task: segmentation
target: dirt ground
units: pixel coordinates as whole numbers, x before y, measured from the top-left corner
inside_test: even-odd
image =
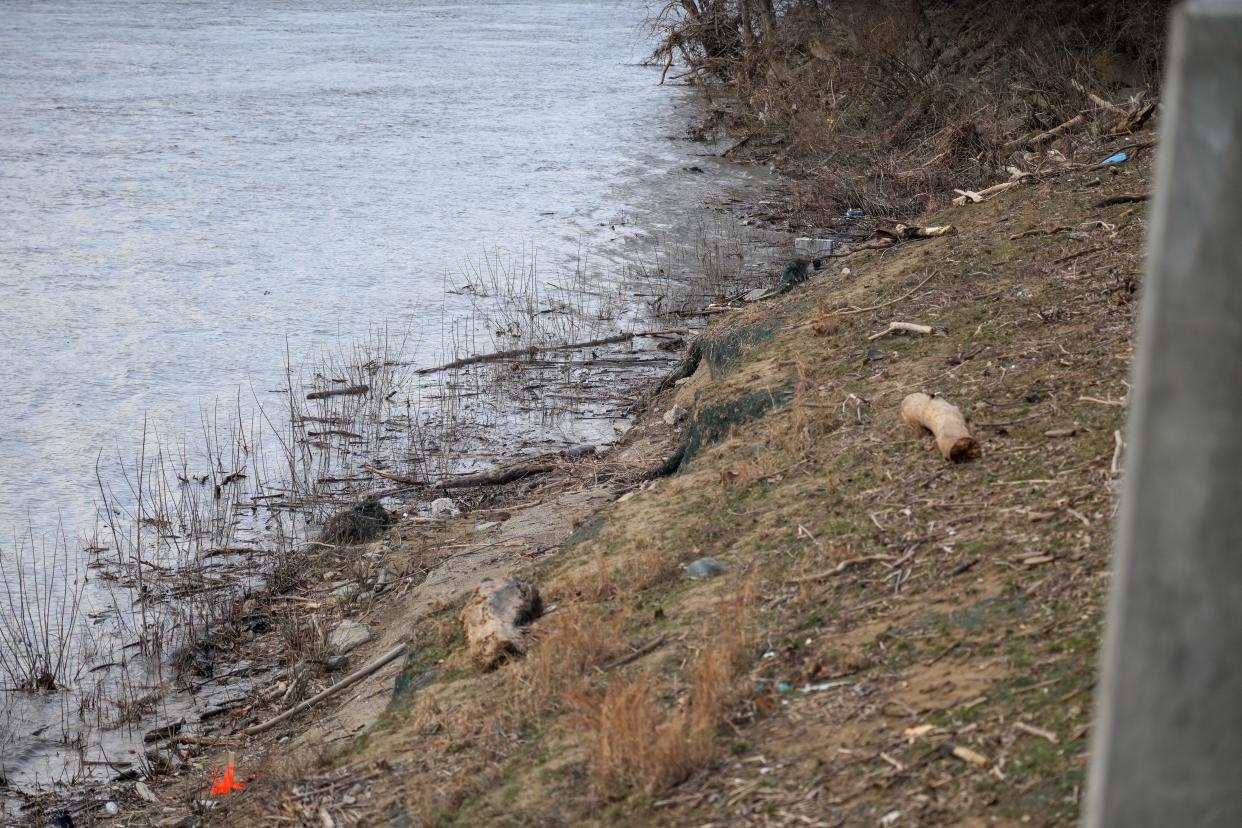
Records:
[[[1068,826],[1076,824],[1082,793],[1113,521],[1126,454],[1121,441],[1146,222],[1145,203],[1097,204],[1112,196],[1149,191],[1153,137],[1147,133],[1107,145],[1100,157],[1127,146],[1135,157],[1120,167],[1062,164],[995,198],[922,217],[922,225],[954,225],[957,233],[849,255],[784,296],[720,315],[704,335],[704,359],[689,379],[638,402],[639,423],[613,452],[466,498],[467,513],[447,520],[406,519],[375,544],[307,556],[306,610],[349,615],[369,625],[375,637],[350,655],[352,670],[407,640],[407,655],[327,702],[249,742],[182,748],[181,766],[154,784],[155,804],[123,789],[116,825],[267,825]],[[468,658],[458,616],[467,595],[515,573],[539,586],[547,611],[531,628],[528,655],[483,673]],[[951,464],[898,417],[899,402],[916,390],[940,395],[963,410],[982,449],[978,459]],[[341,571],[359,565],[393,573],[392,586],[346,599],[334,591]],[[245,791],[208,800],[209,770],[224,750],[234,750]],[[261,697],[223,717],[220,733],[277,714],[277,700]],[[640,480],[689,437],[693,449],[674,475]],[[689,579],[686,564],[709,555],[725,568],[717,578]],[[933,334],[878,334],[893,320],[933,326]],[[311,680],[316,690],[337,679],[322,673]]]

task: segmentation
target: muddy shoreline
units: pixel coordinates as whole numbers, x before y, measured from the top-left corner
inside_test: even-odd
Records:
[[[642,282],[642,274],[629,278],[630,302],[649,302],[655,286],[663,303],[646,321],[628,324],[639,336],[615,336],[574,348],[581,337],[539,331],[523,334],[532,345],[443,370],[417,370],[417,397],[425,406],[456,397],[445,419],[458,418],[489,388],[540,386],[565,389],[559,402],[539,401],[533,409],[510,389],[507,401],[516,417],[538,412],[545,434],[559,422],[599,420],[610,428],[591,443],[578,442],[576,431],[551,442],[528,440],[503,448],[484,437],[455,456],[449,454],[471,438],[467,432],[440,441],[438,457],[424,448],[420,466],[350,450],[350,444],[374,445],[367,429],[394,431],[394,422],[370,409],[365,400],[382,392],[390,402],[400,381],[390,376],[365,394],[336,393],[360,376],[375,381],[374,353],[361,365],[347,366],[341,381],[291,385],[314,407],[293,408],[296,439],[311,448],[340,449],[335,466],[318,465],[320,480],[334,485],[316,495],[251,491],[250,508],[313,506],[305,531],[315,531],[322,517],[365,494],[382,498],[395,523],[378,543],[333,550],[318,543],[294,543],[295,533],[284,530],[275,552],[256,559],[247,544],[206,549],[210,563],[198,560],[199,578],[213,563],[224,562],[211,577],[233,577],[235,597],[217,612],[219,623],[172,654],[173,672],[162,684],[185,701],[170,705],[163,689],[147,687],[119,725],[141,738],[141,745],[90,763],[118,774],[112,779],[24,793],[14,798],[22,818],[32,823],[62,811],[82,819],[107,816],[108,801],[121,807],[120,824],[152,817],[145,795],[153,791],[170,826],[209,807],[189,794],[211,776],[206,769],[224,747],[236,750],[252,770],[258,757],[289,736],[284,732],[234,747],[235,733],[257,724],[260,711],[286,709],[363,665],[359,655],[392,644],[394,631],[373,618],[390,600],[407,601],[422,590],[422,612],[458,598],[513,564],[550,554],[596,509],[635,486],[674,448],[661,439],[651,443],[642,427],[631,428],[667,371],[681,359],[691,337],[719,310],[751,289],[767,285],[785,234],[750,216],[762,207],[748,208],[734,199],[716,208],[724,226],[747,227],[733,238],[738,264],[731,276],[714,273]],[[551,470],[501,486],[443,490],[412,485],[411,475],[426,480],[490,468],[541,454],[552,457]],[[444,557],[393,557],[393,550],[411,542],[410,533],[434,532],[447,547],[467,550]],[[358,622],[369,617],[378,634],[356,651],[327,652],[332,635]],[[593,481],[588,494],[555,494],[558,487],[585,476]],[[284,655],[292,641],[309,648],[310,658],[290,665]],[[402,666],[395,662],[363,684],[392,683]],[[494,551],[538,539],[512,561]],[[447,494],[461,515],[444,520],[439,499]],[[496,284],[472,288],[481,298],[500,294]],[[190,807],[174,820],[168,801],[188,802]],[[476,534],[499,531],[499,538],[479,545]],[[356,690],[324,706],[351,705]],[[476,409],[475,438],[488,419]],[[675,310],[666,310],[676,292],[683,296]],[[401,360],[387,358],[384,367],[402,369]],[[500,408],[495,390],[485,404]],[[328,745],[341,734],[316,736]],[[521,525],[539,528],[512,535]]]

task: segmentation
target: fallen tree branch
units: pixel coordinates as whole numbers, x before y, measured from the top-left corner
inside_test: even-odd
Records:
[[[403,654],[408,647],[408,642],[403,642],[376,660],[355,672],[313,697],[304,701],[285,712],[267,721],[241,731],[242,735],[253,736],[262,733],[304,711],[324,701],[374,673]]]
[[[661,635],[636,648],[630,653],[611,660],[597,667],[598,672],[605,672],[630,663],[657,649],[667,641],[667,636]]]
[[[913,393],[904,398],[900,406],[902,420],[919,431],[926,430],[931,432],[941,453],[946,459],[957,462],[973,459],[980,455],[980,448],[977,442],[971,435],[960,410],[945,400],[922,393]]]
[[[1033,229],[1010,235],[1008,240],[1016,240],[1038,236],[1046,236],[1072,231],[1074,228],[1070,226],[1062,225],[1046,229]]]
[[[307,394],[305,399],[312,400],[324,399],[339,396],[363,395],[369,393],[370,389],[370,385],[358,385],[340,388],[314,392]]]
[[[1093,205],[1096,209],[1120,204],[1145,202],[1150,199],[1150,193],[1136,193],[1134,194],[1121,194],[1107,198]]]
[[[441,480],[429,484],[431,488],[444,489],[501,485],[526,477],[551,471],[557,468],[556,455],[541,455],[532,459]]]
[[[640,337],[675,335],[684,335],[692,332],[687,328],[667,328],[650,331],[631,332],[575,343],[517,348],[457,359],[437,366],[420,368],[414,373],[422,375],[483,363],[521,357],[533,357],[538,353],[551,351],[576,350],[604,345],[624,343]]]
[[[868,337],[868,341],[872,341],[898,331],[917,334],[930,335],[935,331],[931,326],[915,323],[908,322],[890,321],[885,329],[874,334]]]
[[[428,485],[426,481],[422,481],[385,471],[369,466],[363,465],[362,470],[370,473],[402,484],[418,486],[424,486]]]

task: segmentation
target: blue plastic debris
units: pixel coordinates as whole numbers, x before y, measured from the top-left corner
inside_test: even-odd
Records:
[[[1101,165],[1119,164],[1127,161],[1129,157],[1126,152],[1119,152],[1101,161]]]
[[[846,214],[846,218],[861,218],[865,216],[865,214],[863,210],[859,208],[848,208]]]
[[[777,691],[780,693],[788,693],[792,691],[793,687],[789,682],[785,681],[780,681],[777,685]]]

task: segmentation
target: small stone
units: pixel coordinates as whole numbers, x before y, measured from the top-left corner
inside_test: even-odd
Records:
[[[671,408],[663,415],[663,419],[666,424],[672,426],[682,419],[686,413],[686,409],[679,405],[675,405]]]
[[[877,348],[872,348],[868,350],[865,360],[867,362],[873,362],[883,360],[885,357],[885,353],[881,350]]]
[[[432,501],[429,506],[430,516],[437,517],[452,517],[462,514],[456,503],[451,498],[443,497]]]
[[[372,634],[366,625],[357,621],[346,619],[337,624],[329,635],[328,644],[331,651],[335,654],[344,654],[371,640]]]
[[[325,667],[328,672],[339,672],[347,670],[349,666],[350,660],[347,655],[342,654],[331,656],[325,660]]]
[[[119,807],[116,802],[112,801],[105,802],[104,809],[108,815],[115,816],[119,814]]]
[[[693,562],[687,566],[686,573],[687,577],[695,579],[709,578],[719,576],[725,572],[725,567],[715,559],[711,557],[703,557]]]
[[[384,591],[391,583],[393,579],[387,569],[381,569],[376,576],[374,584],[374,590],[377,594]]]
[[[331,594],[339,601],[344,602],[350,601],[358,595],[360,588],[358,584],[351,581],[343,584],[333,589]]]

